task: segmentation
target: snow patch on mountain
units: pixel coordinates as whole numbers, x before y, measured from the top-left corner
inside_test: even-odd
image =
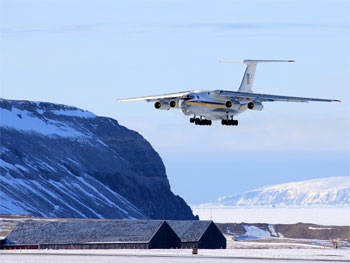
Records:
[[[350,176],[346,176],[342,177],[333,177],[318,179],[275,185],[262,188],[243,193],[219,198],[216,202],[204,205],[219,206],[288,206],[331,205],[343,205],[347,206],[350,205]]]
[[[24,109],[14,108],[0,108],[1,123],[4,127],[23,131],[28,132],[39,133],[45,136],[56,136],[69,138],[80,137],[91,137],[91,134],[85,134],[80,131],[76,130],[73,126],[69,126],[66,122],[53,119],[48,117],[49,114],[68,116],[72,117],[87,118],[97,117],[89,112],[83,111],[78,109],[60,110],[48,110],[44,111],[42,106],[35,111],[30,112],[30,111]]]

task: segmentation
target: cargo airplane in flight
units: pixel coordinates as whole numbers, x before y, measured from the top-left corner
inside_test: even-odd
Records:
[[[247,109],[261,111],[263,108],[263,102],[273,102],[277,101],[290,102],[307,102],[311,101],[324,102],[341,102],[338,100],[301,97],[273,95],[257,93],[252,92],[252,88],[257,64],[263,62],[294,62],[294,60],[221,60],[221,62],[240,62],[246,64],[246,69],[240,84],[238,91],[217,90],[195,90],[150,96],[137,97],[122,99],[118,99],[119,102],[144,100],[148,102],[154,102],[154,108],[162,110],[168,110],[172,108],[180,109],[186,115],[194,115],[190,118],[190,122],[199,125],[211,125],[213,120],[221,120],[221,125],[233,126],[237,126],[239,121],[233,118],[235,116],[247,110]]]

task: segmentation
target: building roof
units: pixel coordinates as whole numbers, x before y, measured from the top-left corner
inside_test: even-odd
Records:
[[[214,224],[213,221],[207,221],[185,220],[167,220],[167,221],[170,226],[174,231],[180,238],[182,243],[183,242],[197,242],[200,240],[211,224]]]
[[[168,224],[163,220],[81,220],[74,220],[70,221],[56,221],[52,222],[34,221],[19,223],[15,229],[6,238],[8,244],[49,244],[72,243],[100,243],[107,242],[124,243],[128,242],[139,243],[148,243],[154,236],[163,224]]]

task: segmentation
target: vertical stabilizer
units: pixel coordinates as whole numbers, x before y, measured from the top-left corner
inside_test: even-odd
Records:
[[[253,83],[257,65],[257,63],[248,62],[248,63],[244,61],[243,64],[244,62],[247,66],[239,87],[238,91],[241,92],[253,92],[252,89]]]
[[[221,62],[238,62],[243,63],[247,65],[242,79],[238,90],[240,92],[245,92],[249,93],[253,92],[252,89],[255,74],[257,65],[257,63],[264,62],[294,62],[294,60],[221,60]]]

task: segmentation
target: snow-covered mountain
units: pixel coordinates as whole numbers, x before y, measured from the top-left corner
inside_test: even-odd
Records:
[[[216,202],[205,205],[224,206],[289,206],[312,205],[350,205],[350,176],[346,176],[342,177],[334,177],[310,180],[276,185],[270,186],[239,194],[219,198]]]
[[[63,105],[39,102],[19,101],[0,99],[1,135],[0,148],[0,214],[30,214],[34,216],[49,217],[123,218],[194,219],[192,211],[182,198],[174,195],[171,191],[162,160],[149,143],[139,134],[119,125],[117,121],[110,118],[99,117],[90,112],[73,107]]]

